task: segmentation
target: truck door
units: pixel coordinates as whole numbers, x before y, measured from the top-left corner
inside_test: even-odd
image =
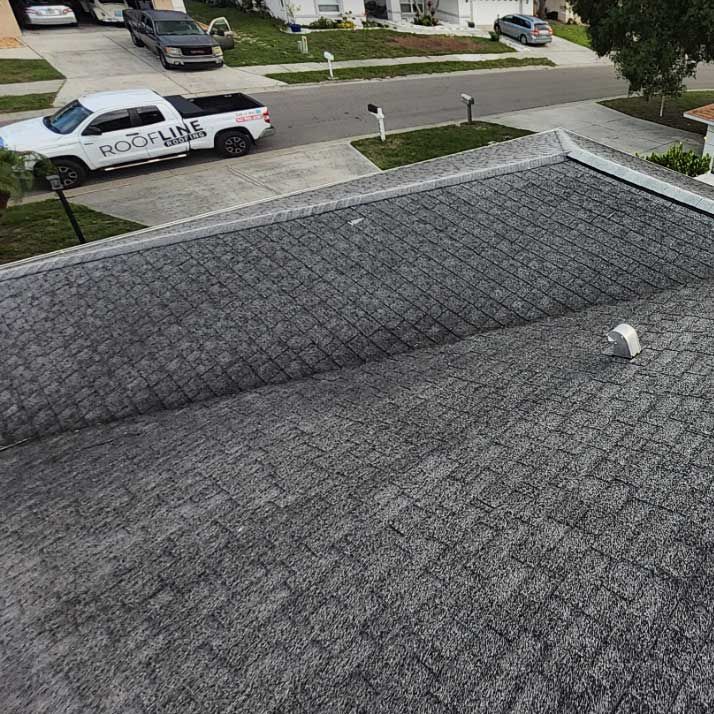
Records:
[[[157,54],[159,53],[157,36],[156,35],[154,24],[151,18],[144,16],[142,19],[142,23],[140,29],[140,36],[146,47],[151,51]]]
[[[189,119],[183,120],[179,117],[167,118],[158,106],[144,106],[133,110],[135,114],[135,123],[140,126],[142,133],[149,138],[148,150],[151,158],[180,154],[189,151],[191,138],[197,141],[207,135],[203,130],[200,119]]]
[[[103,168],[117,164],[143,161],[149,159],[149,140],[142,128],[133,126],[129,110],[121,109],[104,113],[91,120],[87,127],[83,130],[80,140],[87,157],[89,165],[93,168]]]

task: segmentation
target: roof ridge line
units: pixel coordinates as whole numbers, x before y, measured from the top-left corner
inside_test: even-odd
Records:
[[[366,193],[251,216],[247,216],[202,228],[195,228],[162,236],[154,236],[116,245],[88,244],[87,249],[81,251],[73,250],[61,252],[15,265],[0,266],[0,282],[16,279],[32,274],[47,272],[65,267],[87,263],[111,257],[217,235],[226,232],[261,227],[376,202],[405,195],[413,195],[440,188],[532,169],[565,161],[567,155],[559,150],[533,158],[505,163],[494,167],[481,168],[444,175],[430,179],[414,181]]]
[[[558,137],[568,159],[574,160],[591,168],[655,194],[674,202],[682,204],[694,209],[714,216],[714,200],[669,183],[663,180],[598,155],[578,145],[573,138],[573,134],[567,130],[557,129]]]

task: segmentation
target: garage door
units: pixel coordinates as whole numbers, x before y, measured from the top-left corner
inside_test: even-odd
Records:
[[[501,17],[507,14],[517,13],[522,14],[532,14],[533,8],[533,4],[532,0],[475,0],[476,25],[492,25],[497,17]]]

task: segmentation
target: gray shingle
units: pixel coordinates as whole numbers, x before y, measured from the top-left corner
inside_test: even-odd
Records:
[[[690,210],[682,223],[680,207],[575,163],[564,161],[405,195],[211,237],[95,259],[78,265],[47,264],[47,271],[0,280],[1,336],[5,347],[0,376],[9,396],[0,420],[2,443],[179,405],[390,356],[424,346],[448,343],[495,327],[510,326],[708,278],[714,264],[710,241],[714,218]],[[403,169],[411,182],[424,167]]]

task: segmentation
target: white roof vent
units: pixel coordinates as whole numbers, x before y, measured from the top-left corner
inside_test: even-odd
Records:
[[[607,333],[607,339],[611,346],[607,352],[610,355],[627,359],[631,359],[637,356],[641,351],[640,343],[637,332],[632,326],[627,323],[621,323]]]

